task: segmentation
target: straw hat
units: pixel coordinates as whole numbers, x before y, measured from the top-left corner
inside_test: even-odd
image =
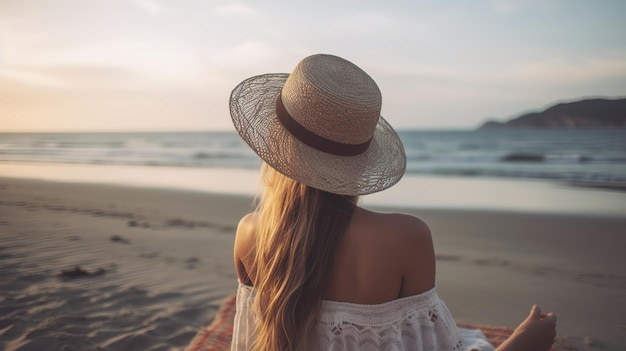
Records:
[[[233,122],[240,136],[267,164],[288,177],[315,188],[342,195],[362,195],[377,192],[392,186],[400,180],[406,168],[406,158],[403,146],[396,132],[380,115],[382,98],[379,88],[370,76],[351,62],[336,56],[321,54],[304,58],[295,68],[291,74],[266,74],[248,78],[235,87],[230,96],[230,111]]]

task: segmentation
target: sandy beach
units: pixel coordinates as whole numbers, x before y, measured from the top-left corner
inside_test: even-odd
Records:
[[[251,209],[251,196],[182,190],[49,181],[0,177],[0,350],[182,350],[200,328],[211,321],[221,301],[236,290],[236,276],[232,262],[232,246],[237,220]],[[623,253],[626,246],[626,217],[618,214],[577,214],[449,208],[384,208],[367,204],[381,210],[414,213],[428,222],[432,229],[437,255],[439,293],[459,322],[515,327],[534,303],[558,314],[558,334],[588,350],[626,350],[626,258]]]

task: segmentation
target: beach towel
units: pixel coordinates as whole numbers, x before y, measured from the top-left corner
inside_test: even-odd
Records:
[[[212,323],[200,330],[185,349],[185,351],[226,351],[230,350],[236,302],[236,295],[234,294],[227,297],[222,303]],[[458,327],[481,330],[491,344],[497,347],[511,335],[514,330],[509,328],[465,323],[457,323]],[[580,350],[561,339],[557,338],[553,346],[552,351],[577,351]]]

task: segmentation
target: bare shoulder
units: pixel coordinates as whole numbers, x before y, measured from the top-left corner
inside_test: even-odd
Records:
[[[369,211],[365,214],[373,220],[372,227],[377,228],[379,234],[377,240],[379,245],[389,248],[388,252],[395,256],[389,258],[397,261],[402,273],[402,284],[400,296],[409,296],[419,294],[432,288],[435,284],[435,257],[430,227],[423,220],[413,215],[398,213],[381,213]]]
[[[246,233],[253,231],[256,226],[258,218],[258,214],[256,212],[252,212],[247,214],[239,221],[237,228],[237,232],[239,235],[239,232]]]
[[[393,242],[399,247],[403,247],[423,244],[432,242],[430,229],[426,223],[421,219],[412,215],[401,213],[383,213],[370,211],[361,209],[365,215],[370,218],[368,225],[371,225],[379,234],[380,239]]]
[[[398,230],[400,237],[398,241],[402,243],[405,253],[409,259],[413,259],[416,257],[423,257],[432,251],[432,237],[430,228],[423,220],[415,216],[404,214],[393,214],[395,218],[394,220],[401,226],[401,230]]]
[[[235,266],[240,280],[241,281],[246,284],[251,285],[251,280],[248,274],[249,263],[252,258],[252,250],[254,242],[256,227],[258,219],[258,215],[254,212],[246,215],[240,220],[237,228],[234,246],[234,251],[233,253]]]
[[[427,224],[421,219],[415,216],[407,214],[399,213],[390,213],[386,215],[391,223],[395,223],[398,227],[399,232],[403,234],[409,240],[415,240],[420,238],[429,237],[431,236],[430,230]]]
[[[235,255],[247,253],[253,244],[254,236],[256,229],[258,217],[257,213],[253,212],[244,216],[239,222],[236,233],[235,244]]]
[[[426,223],[417,217],[409,216],[411,218],[406,218],[405,223],[407,230],[404,235],[403,240],[402,256],[404,265],[403,282],[401,292],[401,296],[410,296],[422,293],[431,289],[435,286],[436,264],[432,237],[430,229]]]

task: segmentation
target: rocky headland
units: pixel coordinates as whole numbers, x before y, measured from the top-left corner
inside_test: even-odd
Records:
[[[567,103],[559,103],[541,112],[537,112],[527,113],[520,116],[504,122],[492,120],[486,122],[479,127],[481,129],[512,128],[543,129],[580,129],[603,128],[626,128],[626,98],[618,99],[601,99],[588,99]]]

